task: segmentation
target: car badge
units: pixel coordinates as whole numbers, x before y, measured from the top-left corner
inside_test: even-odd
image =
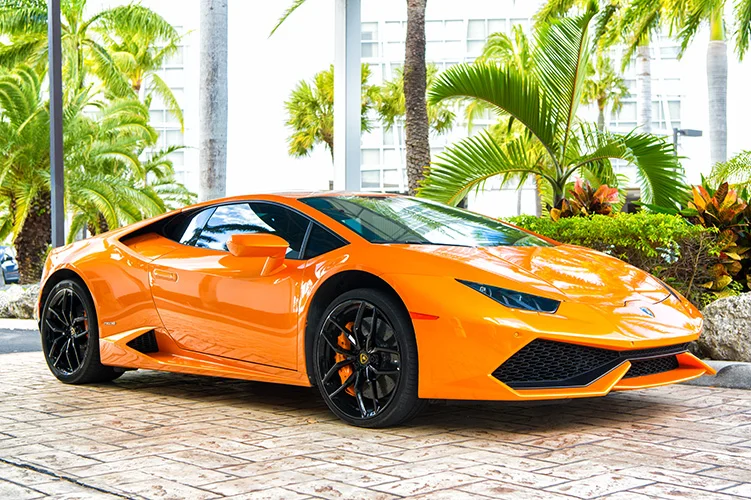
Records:
[[[640,310],[647,315],[653,318],[656,316],[654,314],[649,308],[645,307],[640,307]]]

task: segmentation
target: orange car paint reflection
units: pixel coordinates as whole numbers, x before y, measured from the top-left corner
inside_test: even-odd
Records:
[[[45,266],[43,283],[62,269],[77,273],[92,292],[98,316],[102,363],[115,366],[161,370],[310,386],[306,368],[305,335],[310,302],[323,283],[340,272],[356,270],[380,277],[399,295],[412,319],[418,347],[419,395],[424,398],[516,400],[601,396],[612,390],[638,389],[690,379],[714,371],[689,353],[679,355],[679,370],[624,380],[628,361],[586,387],[537,390],[514,390],[490,375],[497,367],[532,340],[539,338],[621,350],[650,348],[696,340],[702,327],[702,315],[689,303],[672,295],[653,277],[612,257],[587,249],[571,246],[474,248],[426,245],[374,245],[289,195],[238,196],[221,202],[260,200],[284,204],[318,221],[350,242],[343,247],[307,261],[289,259],[264,276],[265,257],[245,256],[182,245],[151,232],[121,242],[122,238],[156,220],[145,221],[53,251]],[[506,308],[455,280],[459,278],[561,300],[557,314],[547,314]],[[151,329],[155,330],[161,352],[144,355],[126,346],[130,340]],[[644,306],[654,313],[654,319],[640,312]]]

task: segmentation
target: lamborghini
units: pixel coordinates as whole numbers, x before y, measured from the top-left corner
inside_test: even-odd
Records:
[[[426,200],[402,196],[328,192],[234,197],[191,206],[53,250],[45,263],[37,311],[43,349],[49,369],[61,382],[79,384],[114,380],[127,370],[146,369],[316,387],[332,412],[347,423],[365,427],[393,426],[414,417],[430,399],[483,400],[538,400],[603,396],[610,392],[653,387],[692,379],[714,371],[688,351],[688,343],[698,338],[703,322],[698,310],[666,283],[618,259],[586,248],[561,244],[498,220]]]

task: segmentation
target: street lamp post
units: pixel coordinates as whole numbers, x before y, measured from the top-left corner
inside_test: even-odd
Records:
[[[673,128],[673,137],[674,153],[677,157],[678,151],[678,140],[679,136],[692,137],[701,137],[704,133],[700,130],[690,129],[685,129]]]
[[[48,17],[49,69],[48,73],[50,100],[49,104],[50,126],[50,162],[51,176],[50,180],[51,198],[51,242],[53,247],[63,246],[65,242],[64,183],[63,140],[62,78],[61,29],[60,0],[48,0]]]

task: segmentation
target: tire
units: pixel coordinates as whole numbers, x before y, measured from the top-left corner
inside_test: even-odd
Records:
[[[417,415],[426,403],[418,398],[418,362],[416,342],[411,321],[402,304],[391,295],[374,289],[357,289],[345,293],[336,298],[324,312],[315,331],[313,351],[314,378],[322,397],[332,412],[344,422],[358,427],[381,428],[402,424]]]
[[[54,286],[47,296],[41,313],[40,324],[42,347],[48,367],[57,379],[68,384],[82,384],[111,381],[119,377],[122,373],[114,368],[102,365],[100,361],[98,322],[95,308],[88,290],[78,280],[64,280]]]

